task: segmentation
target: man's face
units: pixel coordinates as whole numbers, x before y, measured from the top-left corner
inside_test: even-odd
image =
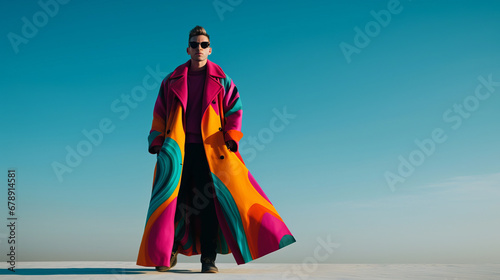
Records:
[[[188,45],[187,52],[191,57],[192,60],[197,61],[203,61],[207,60],[208,55],[211,54],[212,50],[210,46],[204,49],[202,48],[201,43],[203,42],[209,42],[208,37],[204,35],[193,36],[189,41],[190,42],[195,42],[200,43],[196,48],[191,48],[193,47],[189,46]]]

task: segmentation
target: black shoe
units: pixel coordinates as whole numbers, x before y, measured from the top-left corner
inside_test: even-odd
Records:
[[[216,273],[218,272],[218,268],[215,265],[215,260],[210,258],[202,258],[201,261],[202,265],[202,269],[201,272],[204,273]]]
[[[165,272],[169,270],[170,268],[171,267],[163,266],[157,266],[155,267],[156,271],[161,272]]]
[[[174,267],[177,263],[177,256],[178,252],[176,251],[177,252],[172,252],[170,263],[170,267],[164,266],[156,266],[155,269],[160,272],[165,272],[169,270]]]
[[[173,268],[177,263],[177,258],[178,252],[176,251],[177,252],[172,252],[170,264],[170,268]]]

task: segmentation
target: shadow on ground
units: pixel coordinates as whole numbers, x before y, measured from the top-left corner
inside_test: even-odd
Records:
[[[95,275],[93,274],[102,275],[130,275],[134,274],[161,273],[175,273],[188,274],[192,273],[199,274],[200,272],[196,270],[175,269],[175,268],[166,272],[158,272],[154,269],[128,268],[21,268],[19,269],[15,269],[15,272],[10,271],[5,269],[5,270],[0,271],[0,275],[11,275],[15,274],[20,275]]]

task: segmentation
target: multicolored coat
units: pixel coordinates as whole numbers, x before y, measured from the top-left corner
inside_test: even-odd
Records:
[[[238,151],[233,152],[226,147],[225,142],[232,139],[237,143],[243,136],[241,129],[242,107],[238,91],[232,80],[227,76],[217,64],[207,60],[206,78],[202,102],[202,115],[201,126],[203,142],[215,189],[215,203],[217,216],[219,223],[219,233],[217,243],[217,252],[223,254],[232,253],[238,265],[243,264],[275,251],[294,242],[294,238],[270,201],[246,167]],[[178,67],[163,80],[154,109],[152,129],[148,138],[150,153],[153,146],[161,145],[161,150],[157,157],[151,198],[137,261],[137,265],[146,266],[170,266],[170,258],[172,250],[174,235],[182,237],[178,252],[187,255],[200,254],[199,234],[187,229],[190,225],[182,220],[175,222],[175,214],[184,158],[185,132],[185,115],[188,97],[187,76],[191,60]]]

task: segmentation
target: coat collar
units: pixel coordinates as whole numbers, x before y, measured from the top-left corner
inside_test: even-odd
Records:
[[[214,63],[207,59],[207,76],[209,76],[221,78],[225,78],[226,76],[220,66]],[[191,60],[188,60],[187,62],[177,67],[174,71],[170,77],[172,79],[182,76],[187,76],[189,68],[191,64]]]
[[[222,70],[221,67],[214,63],[207,59],[206,70],[206,75],[204,91],[202,105],[202,114],[205,110],[207,108],[211,101],[215,99],[217,95],[223,87],[220,83],[218,78],[225,78],[226,76]],[[187,106],[188,97],[187,82],[187,77],[189,68],[191,64],[191,60],[188,60],[187,62],[177,67],[174,71],[169,78],[172,82],[170,85],[171,90],[174,92],[180,101],[185,111]]]

